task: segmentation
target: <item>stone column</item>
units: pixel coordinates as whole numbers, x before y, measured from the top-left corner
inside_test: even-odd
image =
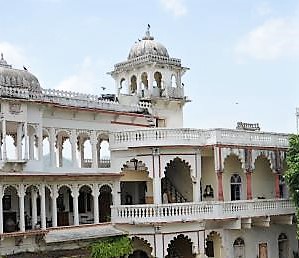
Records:
[[[71,132],[70,139],[71,148],[72,156],[72,166],[75,168],[79,167],[78,166],[76,151],[77,149],[77,135],[76,130],[72,130]]]
[[[73,186],[71,190],[72,191],[71,194],[73,198],[73,204],[74,220],[74,224],[75,226],[79,225],[79,215],[78,204],[79,190],[78,186]]]
[[[120,181],[116,181],[114,184],[112,195],[114,196],[112,196],[113,198],[113,205],[117,206],[121,205],[121,194]]]
[[[19,218],[20,216],[19,223],[20,231],[23,232],[25,232],[25,220],[24,205],[25,189],[23,184],[20,184],[18,189],[19,203]]]
[[[44,231],[46,228],[46,206],[45,202],[46,204],[45,191],[45,185],[43,184],[41,184],[40,187],[41,207],[41,214],[40,212],[41,220],[41,227]]]
[[[39,161],[43,160],[43,129],[42,124],[39,124],[38,129],[38,159]]]
[[[63,142],[61,134],[60,136],[57,136],[57,144],[56,142],[57,146],[57,165],[58,167],[62,167],[63,165],[63,159],[62,161],[63,155],[62,156],[63,152],[62,154],[63,146]]]
[[[28,125],[26,121],[24,124],[24,136],[25,140],[24,143],[25,141],[24,148],[25,148],[24,153],[24,159],[27,160],[29,159],[28,146]]]
[[[98,199],[99,195],[99,191],[98,186],[99,185],[95,184],[94,183],[92,191],[93,201],[93,210],[94,220],[94,224],[100,223],[99,222],[99,205],[98,207],[99,201]]]
[[[22,123],[18,123],[17,125],[17,129],[16,144],[16,156],[17,160],[21,160],[22,158],[22,133],[23,135],[22,127]],[[24,136],[25,138],[25,135]]]
[[[98,140],[97,142],[96,132],[94,131],[92,131],[90,139],[90,141],[92,149],[92,168],[98,168],[98,159],[97,146]]]
[[[3,185],[0,185],[0,234],[4,233],[3,232],[3,201],[2,203],[4,193],[3,189]]]
[[[153,75],[154,77],[153,72],[153,70],[150,70],[148,73],[148,86],[149,96],[151,96],[153,91]]]
[[[279,188],[280,182],[280,175],[277,171],[275,174],[275,198],[280,198],[280,186]]]
[[[154,200],[154,204],[161,204],[162,202],[161,184],[160,161],[160,155],[158,147],[153,150],[152,156],[153,154],[153,170],[154,168],[153,175],[153,190]]]
[[[0,132],[0,160],[4,159],[3,158],[2,153],[2,147],[3,141],[2,143],[3,137],[2,139],[2,135]]]
[[[223,173],[222,171],[218,171],[216,172],[217,176],[218,190],[218,201],[224,201],[223,190],[223,186],[222,177]]]
[[[57,201],[56,201],[58,196],[58,192],[57,185],[52,185],[51,193],[52,209],[52,227],[57,227]]]
[[[246,188],[247,200],[251,200],[252,198],[252,171],[248,170],[246,172]]]
[[[32,189],[31,193],[31,197],[32,211],[32,229],[34,229],[37,223],[37,199],[38,195],[35,189]]]
[[[202,151],[198,150],[196,152],[196,160],[195,169],[196,177],[194,182],[193,183],[193,202],[200,202],[201,200],[201,165],[201,152]]]
[[[30,160],[34,160],[34,143],[35,145],[34,141],[35,137],[34,134],[30,134],[29,137],[29,158]]]
[[[55,128],[50,128],[49,137],[50,157],[50,161],[51,167],[56,167],[56,162],[55,145],[56,139]]]
[[[7,155],[6,140],[6,121],[3,117],[2,125],[2,129],[3,145],[3,157],[2,155],[3,160],[6,160],[7,159]]]

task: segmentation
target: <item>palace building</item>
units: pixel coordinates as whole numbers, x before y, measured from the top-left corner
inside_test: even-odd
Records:
[[[238,123],[237,129],[191,129],[183,127],[183,107],[190,101],[184,93],[182,78],[189,68],[183,66],[180,59],[170,57],[167,49],[152,37],[148,28],[144,37],[133,45],[126,60],[116,64],[110,74],[115,82],[115,94],[91,95],[45,88],[30,71],[13,68],[2,54],[0,60],[0,179],[0,255],[24,252],[33,252],[81,248],[98,239],[125,234],[132,238],[134,251],[128,258],[189,258],[193,257],[234,258],[291,258],[298,248],[296,238],[295,207],[289,199],[283,176],[286,170],[286,153],[288,146],[288,134],[263,132],[257,124]]]

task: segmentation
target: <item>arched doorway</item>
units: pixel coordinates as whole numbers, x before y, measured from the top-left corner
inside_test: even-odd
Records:
[[[135,250],[132,255],[131,253],[128,257],[129,258],[149,258],[149,257],[146,252],[145,252],[141,250]]]
[[[73,216],[71,216],[71,213],[73,213],[73,198],[71,194],[71,190],[69,186],[63,185],[59,188],[58,192],[58,196],[56,200],[57,208],[57,225],[60,226],[66,226],[71,225],[70,220]]]
[[[190,239],[188,237],[181,234],[180,234],[169,243],[171,244],[168,245],[166,258],[182,257],[183,258],[194,258],[195,256],[196,255],[192,254],[192,243]]]
[[[84,185],[80,187],[78,201],[78,209],[80,218],[79,221],[80,224],[89,224],[94,222],[93,210],[92,203],[93,205],[93,200],[91,187],[87,185]]]
[[[152,180],[149,176],[148,170],[145,164],[141,161],[134,158],[124,164],[122,170],[124,172],[124,176],[121,179],[121,205],[129,205],[140,204],[153,203]]]
[[[220,236],[217,232],[213,231],[207,236],[206,240],[206,244],[205,253],[207,257],[215,258],[219,258],[223,257],[223,253],[222,255],[223,250],[222,245],[222,241]]]
[[[242,181],[240,175],[236,174],[234,174],[231,176],[230,183],[231,195],[231,199],[232,201],[236,200],[240,200],[241,198],[241,191]]]
[[[19,216],[19,201],[18,192],[15,186],[7,186],[4,191],[4,195],[2,199],[3,211],[3,228],[5,233],[13,232],[19,230],[18,226],[19,222],[18,220]]]
[[[108,185],[104,185],[100,188],[99,205],[99,221],[102,222],[107,222],[111,220],[111,210],[110,206],[112,205],[112,190],[110,186]]]
[[[278,238],[278,246],[279,258],[285,258],[289,257],[289,250],[288,243],[288,239],[286,235],[287,234],[281,233]]]
[[[234,242],[233,246],[234,252],[234,258],[245,258],[245,244],[243,239],[241,238],[237,238]]]
[[[192,180],[190,174],[190,166],[184,161],[177,157],[168,163],[165,172],[165,176],[162,180],[161,185],[161,190],[162,196],[166,191],[168,195],[168,202],[176,203],[185,202],[193,202],[193,185]],[[163,195],[162,198],[163,200]]]

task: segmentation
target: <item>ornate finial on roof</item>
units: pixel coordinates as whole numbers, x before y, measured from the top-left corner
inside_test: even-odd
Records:
[[[12,68],[12,66],[7,64],[7,63],[3,56],[3,53],[1,52],[0,66],[10,68]]]
[[[147,29],[145,33],[145,37],[144,35],[143,40],[152,40],[155,38],[151,36],[150,33],[150,24],[148,24]]]

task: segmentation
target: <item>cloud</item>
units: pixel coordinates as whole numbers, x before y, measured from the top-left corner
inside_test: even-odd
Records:
[[[175,16],[177,17],[186,15],[187,13],[187,8],[184,0],[160,0],[161,3],[164,8],[170,12]]]
[[[280,18],[278,19],[272,19],[267,21],[263,24],[254,29],[244,36],[237,44],[235,48],[235,51],[239,59],[250,58],[261,60],[273,60],[285,57],[290,57],[299,56],[299,23],[297,19],[291,18]]]
[[[263,3],[261,3],[258,7],[257,5],[256,11],[258,15],[263,17],[266,16],[270,15],[272,13],[272,9],[269,4],[270,3],[265,2]]]
[[[105,69],[105,63],[101,61],[94,62],[89,56],[84,58],[81,64],[78,65],[78,69],[75,73],[70,75],[57,84],[54,88],[60,90],[77,92],[89,94],[98,94],[103,93],[100,86],[105,86],[108,92],[109,86],[106,85],[105,78],[100,78],[99,70]]]
[[[26,64],[27,67],[27,59],[22,48],[19,47],[7,42],[0,42],[0,53],[3,53],[4,57],[8,64],[12,64],[13,66],[14,67],[19,68]]]

